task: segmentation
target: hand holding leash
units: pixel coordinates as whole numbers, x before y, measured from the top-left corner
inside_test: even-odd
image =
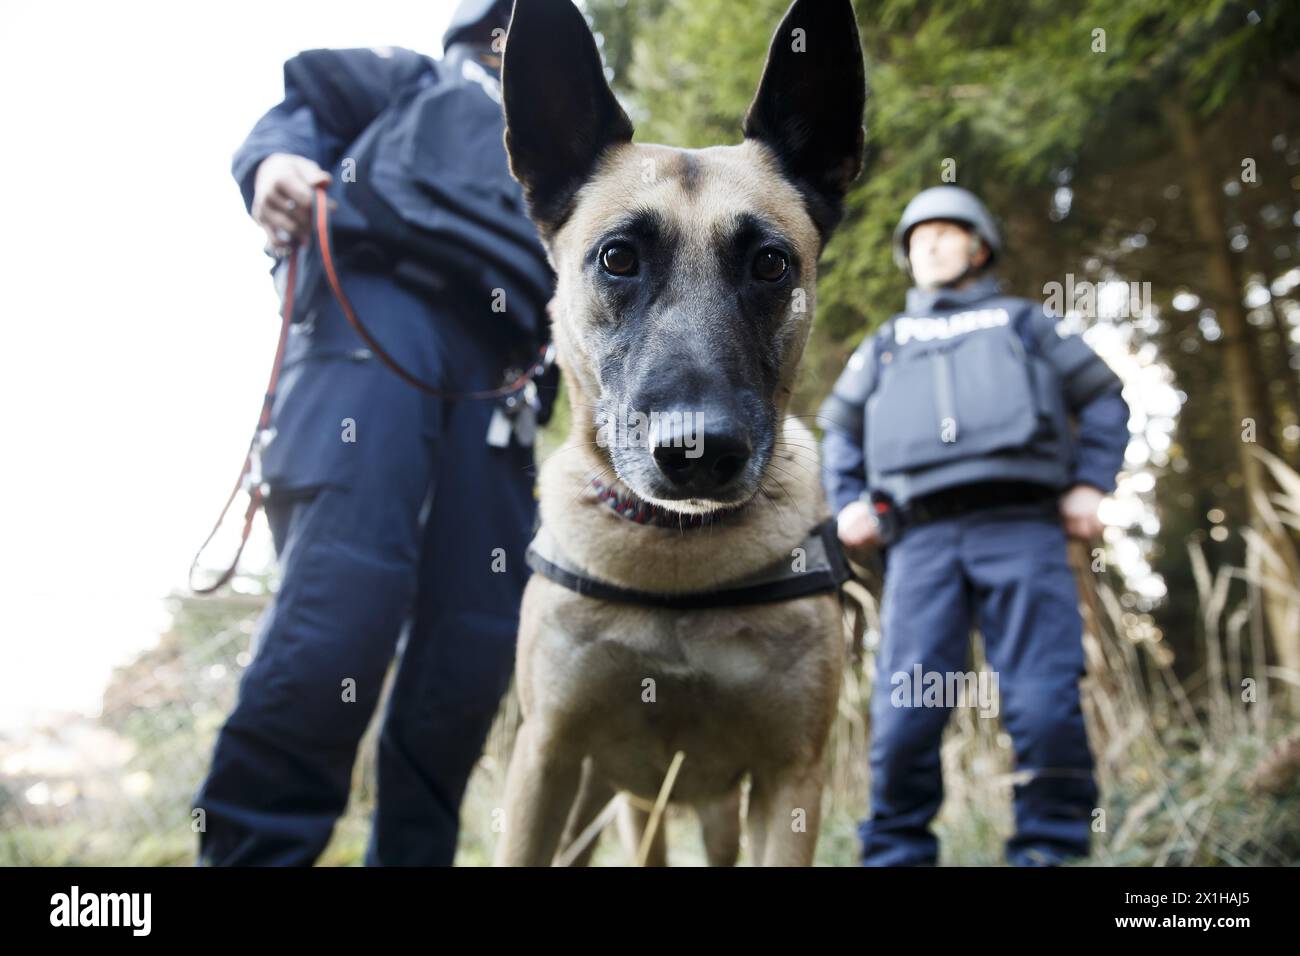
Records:
[[[327,195],[329,177],[309,160],[287,154],[275,154],[262,162],[264,167],[272,158],[280,157],[267,174],[263,185],[261,166],[258,173],[262,204],[255,203],[255,218],[260,211],[264,228],[292,233],[300,223],[297,204],[303,182],[315,178],[306,209],[310,223],[313,208],[315,213],[315,235],[319,245],[326,279],[348,323],[388,368],[418,390],[446,399],[507,399],[516,418],[524,414],[534,416],[538,402],[534,379],[544,374],[554,361],[555,348],[549,343],[541,348],[535,361],[526,369],[507,376],[507,382],[500,387],[468,392],[450,392],[425,382],[398,363],[361,322],[344,291],[336,269],[329,231],[328,212],[334,205]],[[196,594],[213,593],[233,577],[265,493],[257,458],[259,441],[269,424],[293,315],[299,255],[311,238],[310,230],[287,247],[289,262],[277,347],[257,426],[236,482],[214,526],[194,556],[189,571],[189,585]],[[213,584],[197,588],[193,578],[200,558],[219,531],[239,491],[246,489],[250,499],[244,516],[240,542],[232,561]],[[522,439],[533,430],[528,425],[515,422],[513,426]],[[278,237],[273,236],[273,248],[278,248]],[[313,166],[321,175],[315,177]]]
[[[331,176],[309,158],[287,153],[273,153],[260,162],[255,176],[254,197],[251,209],[252,218],[266,230],[268,238],[267,251],[278,257],[288,254],[294,243],[305,243],[310,236],[313,189],[330,184]]]

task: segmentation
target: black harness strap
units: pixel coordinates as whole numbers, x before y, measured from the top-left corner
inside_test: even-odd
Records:
[[[764,578],[750,583],[706,592],[659,593],[626,588],[586,576],[573,569],[566,568],[544,557],[530,544],[526,553],[526,561],[530,568],[550,580],[584,596],[619,603],[632,603],[677,610],[695,610],[779,602],[821,593],[835,592],[852,576],[839,542],[834,519],[828,519],[812,529],[808,537],[820,539],[826,558],[826,566],[804,571],[794,571],[783,558],[762,574]]]

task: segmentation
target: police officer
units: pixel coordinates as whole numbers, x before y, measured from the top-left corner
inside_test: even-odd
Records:
[[[1067,556],[1067,535],[1087,541],[1099,535],[1098,504],[1113,489],[1127,444],[1129,412],[1116,374],[1076,335],[1062,336],[1041,304],[1001,294],[991,271],[1003,249],[996,223],[978,198],[962,188],[945,186],[924,190],[908,204],[894,234],[896,260],[913,280],[904,313],[893,316],[857,349],[822,407],[824,484],[837,517],[840,539],[850,550],[882,545],[887,560],[882,605],[882,639],[872,700],[871,814],[860,826],[864,865],[933,865],[939,849],[928,825],[942,803],[940,740],[953,700],[920,694],[915,679],[965,673],[970,627],[978,625],[1000,695],[998,706],[1014,744],[1017,768],[1029,777],[1014,789],[1016,831],[1005,850],[1012,865],[1049,865],[1089,853],[1090,822],[1098,799],[1077,682],[1084,672],[1078,595]]]
[[[351,328],[322,278],[319,251],[308,245],[284,370],[261,458],[269,518],[283,581],[259,628],[253,659],[241,679],[237,704],[219,733],[209,773],[193,803],[203,814],[199,865],[305,865],[317,860],[347,802],[355,755],[395,654],[398,664],[378,746],[378,801],[365,863],[372,865],[449,865],[454,857],[463,792],[512,673],[519,603],[527,572],[523,554],[535,519],[530,414],[549,404],[534,397],[530,408],[426,394],[386,367]],[[439,61],[398,48],[306,51],[285,64],[286,98],[261,119],[234,157],[233,170],[250,212],[278,251],[307,238],[314,185],[328,183],[342,286],[374,337],[410,372],[448,394],[496,387],[535,360],[553,277],[509,173],[503,147],[498,68],[510,3],[466,0],[456,12]]]

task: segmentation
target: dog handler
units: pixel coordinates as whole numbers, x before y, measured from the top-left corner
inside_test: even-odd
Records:
[[[1129,411],[1117,375],[1076,335],[1062,336],[1041,304],[1000,294],[992,269],[1003,250],[997,225],[980,200],[963,188],[943,186],[924,190],[909,202],[895,232],[895,258],[913,280],[904,313],[893,317],[857,348],[823,406],[823,480],[846,548],[884,547],[887,560],[882,608],[882,639],[871,706],[871,814],[860,826],[864,865],[933,865],[939,848],[928,826],[942,803],[940,740],[953,703],[897,694],[900,680],[935,672],[944,680],[966,671],[969,631],[978,625],[990,666],[999,678],[1001,712],[1015,747],[1017,769],[1030,777],[1014,789],[1015,831],[1005,850],[1012,865],[1050,865],[1088,854],[1091,819],[1099,797],[1077,687],[1085,668],[1077,591],[1067,556],[1066,537],[1092,540],[1102,532],[1097,506],[1114,487],[1127,444]]]
[[[423,393],[383,365],[348,323],[324,281],[314,238],[302,260],[295,318],[261,467],[283,583],[261,623],[253,659],[241,679],[238,702],[219,733],[209,774],[192,804],[204,812],[199,865],[305,865],[317,860],[347,803],[357,745],[375,709],[390,661],[401,655],[378,746],[378,801],[365,862],[371,865],[449,865],[454,857],[463,792],[512,673],[519,603],[528,572],[523,556],[535,519],[532,425],[545,417],[550,401],[505,410],[497,400],[456,400]],[[414,375],[449,393],[497,388],[535,360],[553,279],[506,162],[494,30],[507,26],[510,4],[496,0],[465,0],[455,12],[440,61],[397,48],[307,51],[285,63],[286,99],[263,116],[234,157],[233,171],[251,213],[279,249],[308,235],[313,186],[328,182],[341,286],[373,336]]]

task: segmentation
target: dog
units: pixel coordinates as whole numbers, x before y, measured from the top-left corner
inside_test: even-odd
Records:
[[[568,442],[539,469],[539,538],[549,543],[526,588],[522,603],[515,677],[523,717],[508,770],[498,865],[551,865],[617,793],[629,794],[629,830],[639,842],[671,770],[671,799],[699,813],[709,865],[734,865],[739,855],[742,781],[750,777],[746,823],[752,860],[758,865],[810,865],[814,859],[825,773],[825,748],[838,703],[845,649],[835,589],[733,606],[711,606],[708,595],[742,586],[775,565],[797,565],[811,527],[829,527],[813,435],[786,411],[812,321],[819,254],[842,215],[843,197],[863,166],[865,75],[857,24],[850,0],[795,0],[777,29],[739,144],[687,150],[632,142],[633,126],[608,86],[593,35],[571,0],[517,0],[506,42],[501,80],[509,161],[558,278],[552,312],[553,337],[574,416]],[[650,422],[642,440],[609,440],[610,424],[639,414]],[[660,826],[641,862],[667,863]]]

